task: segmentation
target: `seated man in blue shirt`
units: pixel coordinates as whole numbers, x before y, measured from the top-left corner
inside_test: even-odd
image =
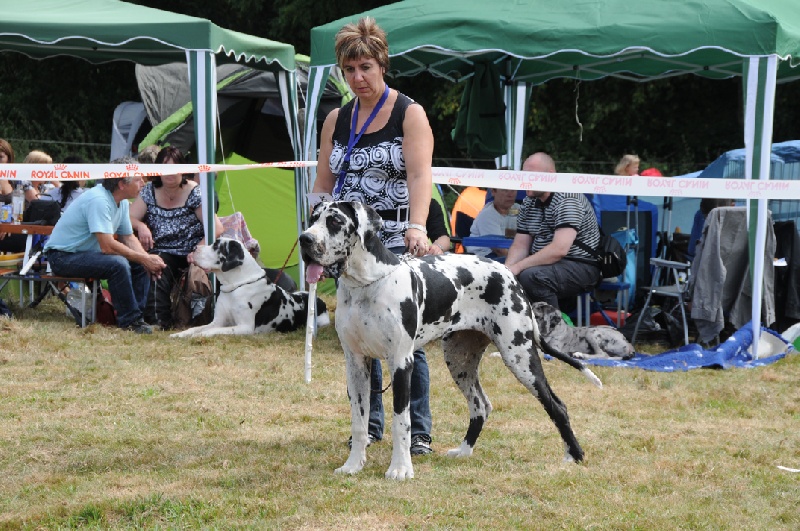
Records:
[[[117,323],[120,328],[148,334],[153,330],[143,320],[142,311],[145,306],[151,278],[158,278],[166,263],[157,255],[147,253],[133,233],[129,215],[129,200],[137,197],[144,183],[142,177],[124,177],[104,180],[78,197],[64,213],[55,226],[44,249],[54,275],[69,277],[106,279],[117,316]],[[126,164],[126,158],[113,162]]]

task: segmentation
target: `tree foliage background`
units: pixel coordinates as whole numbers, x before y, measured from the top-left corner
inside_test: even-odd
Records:
[[[656,166],[669,176],[701,169],[725,151],[743,146],[741,80],[711,81],[691,76],[683,76],[654,82],[640,83],[611,79],[580,83],[570,80],[555,80],[534,88],[525,151],[546,150],[554,155],[562,171],[610,172],[623,153],[636,153],[643,159],[642,168]],[[64,58],[35,61],[17,54],[0,53],[0,137],[10,140],[20,161],[30,149],[44,149],[58,160],[75,153],[97,163],[108,160],[113,110],[119,102],[139,99],[133,64],[122,62],[97,67],[76,59]],[[392,2],[373,0],[340,0],[332,3],[312,0],[175,0],[165,7],[172,11],[206,18],[223,27],[292,44],[299,53],[309,54],[310,29],[315,26]],[[489,166],[492,162],[472,160],[458,150],[450,138],[463,87],[426,75],[389,81],[392,85],[419,101],[427,110],[435,136],[436,165]],[[800,83],[778,85],[774,131],[774,142],[799,138]],[[135,0],[137,4],[163,9],[164,4],[155,0]]]

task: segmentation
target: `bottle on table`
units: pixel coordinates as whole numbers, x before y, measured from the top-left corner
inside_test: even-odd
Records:
[[[505,238],[514,238],[516,234],[517,228],[517,219],[520,206],[515,202],[510,208],[509,212],[506,217]]]
[[[16,187],[12,192],[12,209],[13,223],[18,224],[22,222],[23,213],[24,209],[24,204],[25,198],[21,183],[18,183]]]

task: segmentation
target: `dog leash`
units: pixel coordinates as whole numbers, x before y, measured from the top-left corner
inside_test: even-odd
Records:
[[[282,266],[273,282],[277,284],[278,281],[282,275],[285,269],[292,254],[297,246],[299,239],[296,239]]]
[[[392,383],[390,378],[390,382],[389,382],[386,387],[381,390],[371,390],[371,393],[376,394],[383,394],[388,390]],[[375,361],[374,359],[371,361]]]

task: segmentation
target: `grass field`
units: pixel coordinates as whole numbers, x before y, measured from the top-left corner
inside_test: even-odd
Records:
[[[543,362],[552,388],[569,406],[572,425],[587,455],[584,464],[564,464],[561,440],[540,405],[494,356],[483,359],[481,377],[494,408],[471,459],[447,459],[444,451],[459,444],[467,428],[467,407],[445,368],[438,345],[428,345],[436,455],[414,459],[416,479],[396,483],[383,478],[391,457],[391,435],[369,449],[366,468],[355,477],[332,474],[346,460],[349,417],[341,350],[332,326],[322,330],[315,343],[313,381],[303,382],[303,334],[176,340],[161,332],[145,337],[100,326],[79,329],[65,316],[62,304],[51,300],[38,309],[22,311],[17,319],[0,321],[0,529],[191,529],[195,528],[308,529],[800,529],[800,474],[777,469],[778,465],[800,469],[800,356],[794,355],[768,367],[749,370],[700,370],[683,373],[652,373],[629,369],[596,368],[605,389],[596,389],[576,371],[556,361]]]

